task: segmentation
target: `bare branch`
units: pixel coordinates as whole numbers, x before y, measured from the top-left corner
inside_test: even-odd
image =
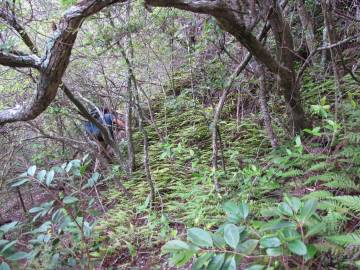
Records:
[[[31,38],[25,30],[23,26],[19,23],[15,15],[11,9],[10,8],[7,2],[5,2],[3,7],[0,10],[0,18],[1,18],[18,33],[23,41],[26,45],[34,54],[35,54],[39,53],[36,47]]]
[[[40,69],[40,67],[41,63],[40,58],[35,55],[26,55],[18,54],[7,52],[0,50],[0,65],[16,68],[31,68]]]
[[[145,4],[158,7],[172,7],[184,10],[200,13],[215,15],[215,13],[218,13],[222,11],[220,10],[224,10],[224,6],[223,1],[215,0],[196,0],[192,1],[184,0],[145,0]]]

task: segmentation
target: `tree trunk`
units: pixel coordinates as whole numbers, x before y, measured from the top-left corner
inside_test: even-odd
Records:
[[[271,120],[270,114],[268,108],[266,97],[268,91],[267,90],[265,79],[265,68],[260,64],[258,64],[257,68],[257,72],[259,79],[259,100],[261,111],[263,115],[264,121],[264,123],[272,148],[277,148],[278,144],[277,138],[273,130]]]

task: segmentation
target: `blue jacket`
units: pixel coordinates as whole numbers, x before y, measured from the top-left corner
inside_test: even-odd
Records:
[[[97,138],[99,141],[103,141],[100,130],[96,127],[96,125],[88,121],[84,125],[86,132],[89,136]],[[112,130],[113,125],[114,115],[110,113],[106,113],[108,114],[104,114],[104,123],[106,126],[109,130],[112,137],[113,138],[114,138],[113,129]],[[99,120],[101,119],[96,119]]]

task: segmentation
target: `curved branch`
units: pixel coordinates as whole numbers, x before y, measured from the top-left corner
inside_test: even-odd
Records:
[[[58,29],[47,43],[45,56],[41,59],[40,68],[40,77],[37,86],[36,93],[30,101],[24,104],[14,108],[4,110],[0,112],[0,126],[11,122],[32,120],[42,113],[50,104],[56,96],[62,78],[68,65],[73,45],[74,45],[77,35],[79,29],[86,18],[100,11],[104,8],[118,2],[125,2],[125,0],[83,0],[75,6],[69,8],[59,23]],[[12,58],[14,64],[16,63],[15,58]]]
[[[40,69],[40,67],[41,63],[40,58],[35,55],[26,55],[7,52],[0,50],[0,65],[16,68],[31,68]]]
[[[10,8],[7,2],[4,2],[4,7],[0,9],[0,18],[1,18],[10,26],[17,32],[23,41],[31,51],[35,54],[39,53],[38,52],[37,48],[28,34],[25,30],[23,26],[19,23],[15,15],[11,9]]]

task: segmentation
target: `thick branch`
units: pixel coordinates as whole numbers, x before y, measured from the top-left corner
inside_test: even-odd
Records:
[[[193,12],[207,14],[214,16],[217,20],[222,28],[234,36],[254,57],[262,62],[272,73],[281,75],[287,75],[290,71],[274,58],[268,49],[266,49],[256,37],[249,30],[239,16],[239,11],[232,1],[208,0],[195,0],[191,1],[187,0],[145,0],[146,4],[158,7],[172,7]]]
[[[224,10],[224,6],[223,1],[215,0],[196,0],[192,1],[184,0],[145,0],[145,3],[152,6],[161,7],[172,7],[180,9],[194,12],[199,13],[210,14],[215,15],[215,13],[218,13]]]
[[[40,69],[41,62],[39,58],[35,55],[21,55],[0,50],[0,65],[16,68],[31,68]]]
[[[85,0],[68,9],[59,24],[58,29],[47,43],[45,56],[41,59],[40,76],[37,86],[36,93],[30,101],[20,106],[10,109],[5,110],[0,112],[0,125],[12,122],[32,120],[42,113],[50,104],[56,96],[62,78],[69,63],[72,48],[76,39],[78,30],[86,18],[98,12],[108,6],[118,2],[123,2],[126,0],[104,0],[100,1],[94,0]]]

